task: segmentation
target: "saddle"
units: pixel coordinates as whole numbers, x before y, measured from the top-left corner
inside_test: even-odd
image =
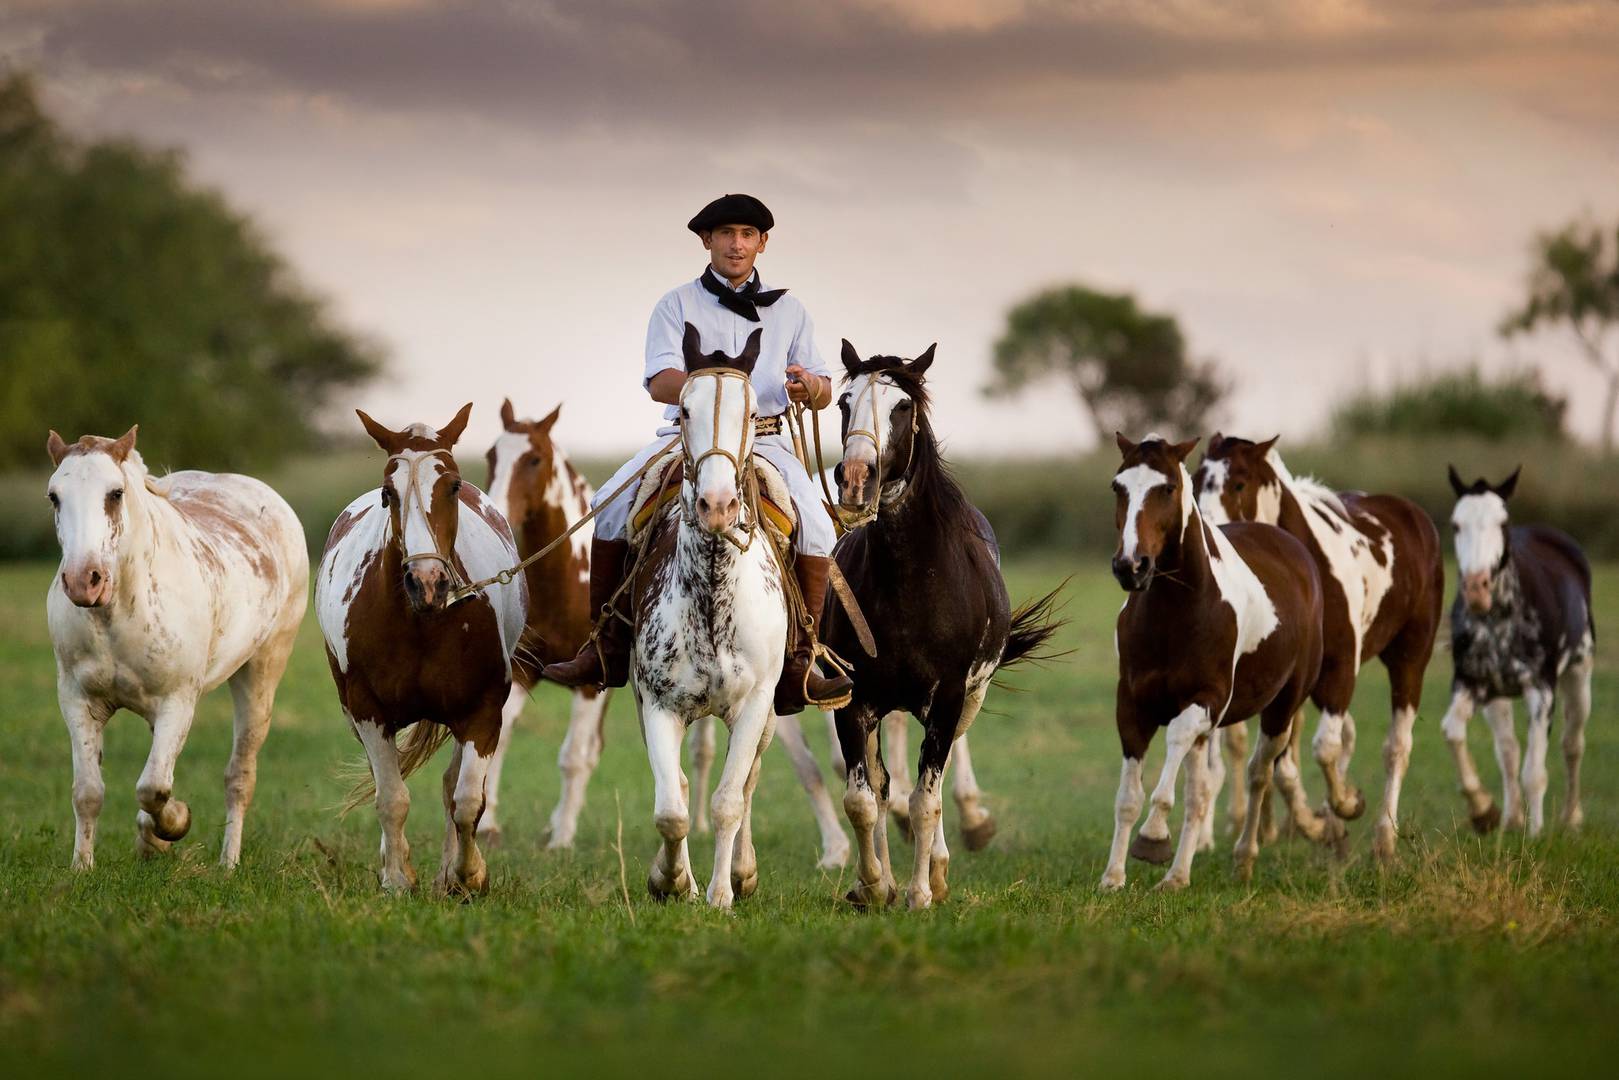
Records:
[[[672,447],[649,464],[632,501],[628,537],[632,545],[639,546],[652,525],[662,516],[661,512],[677,500],[680,492],[681,451]],[[787,483],[777,468],[762,458],[755,457],[752,463],[759,489],[759,507],[773,532],[785,538],[791,536],[797,525],[797,516]]]

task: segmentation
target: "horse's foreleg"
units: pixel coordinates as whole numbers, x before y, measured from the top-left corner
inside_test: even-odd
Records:
[[[1511,699],[1499,698],[1486,703],[1483,710],[1492,732],[1496,759],[1502,774],[1503,794],[1503,817],[1497,818],[1509,829],[1522,828],[1524,824],[1523,794],[1519,778],[1521,755],[1515,729],[1513,705]]]
[[[654,781],[654,821],[662,842],[649,868],[647,886],[650,895],[657,899],[696,897],[698,890],[690,865],[687,840],[691,825],[688,808],[689,786],[681,767],[681,746],[686,724],[677,714],[654,703],[642,703],[637,695],[643,736]]]
[[[1266,734],[1262,728],[1252,756],[1247,765],[1245,781],[1249,791],[1249,806],[1258,806],[1265,797],[1274,774],[1279,784],[1289,789],[1288,797],[1303,806],[1310,819],[1315,817],[1304,802],[1302,789],[1298,786],[1298,763],[1288,759],[1287,752],[1295,732],[1302,723],[1302,716],[1295,716],[1288,730],[1274,737]],[[1261,824],[1258,814],[1252,814],[1246,819],[1234,853],[1236,874],[1243,882],[1249,879],[1259,851]]]
[[[1562,822],[1569,829],[1578,829],[1583,823],[1580,776],[1582,759],[1585,746],[1585,729],[1591,708],[1591,682],[1593,662],[1589,655],[1582,660],[1569,666],[1561,677],[1560,688],[1563,704],[1564,731],[1561,739],[1567,778],[1567,787]]]
[[[400,770],[399,754],[392,736],[388,735],[380,723],[357,721],[350,715],[350,720],[366,752],[372,773],[376,792],[376,805],[381,833],[381,858],[380,885],[385,892],[409,891],[416,885],[416,874],[410,863],[410,851],[404,828],[411,799]]]
[[[561,777],[561,794],[549,822],[547,847],[550,851],[571,848],[576,835],[579,817],[585,802],[587,785],[599,762],[603,746],[603,729],[605,713],[610,693],[592,688],[583,688],[573,692],[568,729],[558,753],[558,764]]]
[[[886,906],[895,898],[896,891],[887,861],[885,805],[888,778],[882,764],[877,717],[873,710],[863,705],[852,705],[837,711],[837,727],[841,748],[848,767],[843,805],[854,832],[858,851],[855,885],[846,896],[849,901],[859,907]]]
[[[234,869],[239,862],[246,814],[256,790],[256,759],[269,733],[276,689],[284,673],[296,633],[296,626],[272,642],[230,679],[234,708],[233,744],[225,775],[226,816],[220,864],[227,869]]]
[[[484,807],[488,772],[493,756],[493,746],[488,756],[481,755],[474,741],[458,742],[452,765],[457,768],[450,797],[448,823],[456,836],[458,849],[454,863],[446,861],[440,868],[447,892],[479,896],[487,892],[489,883],[486,862],[477,844],[476,829]],[[490,722],[499,723],[498,716],[491,716]]]
[[[1226,781],[1227,771],[1223,751],[1223,740],[1217,731],[1208,741],[1206,748],[1208,763],[1207,783],[1209,803],[1207,811],[1203,816],[1198,841],[1197,851],[1212,850],[1215,843],[1214,810]]]
[[[1157,887],[1164,890],[1181,888],[1190,883],[1190,870],[1203,834],[1204,819],[1211,812],[1213,801],[1209,775],[1210,769],[1209,760],[1213,742],[1212,734],[1205,734],[1196,739],[1185,758],[1185,772],[1184,791],[1185,807],[1180,837],[1171,867]]]
[[[105,725],[111,714],[108,708],[85,697],[76,684],[59,678],[59,706],[70,736],[73,771],[72,799],[75,819],[74,852],[71,865],[76,870],[88,870],[94,867],[94,847],[97,822],[104,804],[105,790],[101,767]]]
[[[1360,817],[1365,808],[1365,796],[1348,781],[1348,767],[1355,740],[1355,728],[1353,719],[1347,712],[1323,709],[1312,744],[1313,753],[1327,785],[1328,806],[1337,817],[1347,821]]]
[[[1159,852],[1168,850],[1168,819],[1175,802],[1174,787],[1186,756],[1191,752],[1198,739],[1212,730],[1211,710],[1200,704],[1192,704],[1185,708],[1168,725],[1166,731],[1166,754],[1163,767],[1151,796],[1152,812],[1137,841],[1146,841],[1152,845],[1152,850],[1142,851],[1132,848],[1132,853],[1149,861],[1164,861]],[[1189,877],[1173,868],[1159,884],[1159,888],[1177,888],[1187,884]],[[1161,822],[1162,837],[1149,835],[1148,826],[1155,822]]]
[[[887,801],[889,810],[906,841],[914,841],[909,815],[909,803],[912,790],[910,775],[905,766],[908,759],[908,716],[905,712],[896,710],[883,716],[881,738],[884,758],[891,757],[900,765],[900,772],[891,774],[891,785]]]
[[[1544,800],[1549,781],[1547,763],[1550,727],[1552,719],[1553,693],[1550,687],[1526,687],[1524,696],[1529,720],[1522,769],[1522,788],[1528,819],[1528,833],[1530,837],[1539,837],[1544,825]]]
[[[1392,713],[1390,728],[1384,744],[1385,788],[1374,835],[1374,852],[1378,858],[1386,861],[1394,856],[1398,830],[1399,801],[1413,745],[1413,732],[1417,709],[1411,704],[1397,704]],[[1420,690],[1420,671],[1417,675]]]
[[[698,794],[694,808],[692,830],[702,835],[710,830],[707,796],[710,790],[709,783],[711,767],[716,753],[716,735],[715,718],[711,715],[704,715],[696,720],[691,726],[687,736],[687,745],[692,764],[692,782]]]
[[[1331,817],[1332,826],[1311,807],[1303,784],[1298,749],[1305,721],[1301,710],[1293,716],[1287,738],[1283,740],[1283,747],[1273,760],[1273,778],[1297,830],[1310,841],[1318,843],[1335,842],[1343,837],[1342,823]],[[1249,817],[1255,820],[1256,836],[1260,844],[1269,842],[1266,834],[1271,826],[1271,816],[1263,810],[1273,802],[1267,787],[1266,798],[1257,803],[1252,802],[1250,789]],[[1252,788],[1251,777],[1248,787]]]
[[[776,717],[776,729],[780,742],[791,760],[796,774],[808,797],[819,829],[821,854],[817,866],[822,869],[835,869],[847,864],[850,852],[850,843],[838,820],[818,765],[808,746],[797,716],[790,715]]]
[[[492,849],[502,842],[502,832],[498,817],[500,785],[504,761],[518,720],[528,699],[528,690],[514,680],[502,709],[501,729],[498,742],[488,768],[484,811],[477,828],[477,838],[482,845]]]
[[[711,906],[727,910],[734,904],[735,892],[732,877],[733,862],[746,802],[745,788],[759,756],[768,745],[774,729],[774,713],[770,705],[775,686],[773,681],[751,694],[742,704],[731,721],[727,752],[711,801],[715,848],[713,873],[707,892],[707,900]]]
[[[993,814],[983,803],[983,794],[978,784],[972,763],[967,734],[965,730],[957,739],[951,753],[952,783],[953,798],[958,810],[959,825],[966,848],[970,851],[978,851],[986,848],[996,834],[998,826]]]
[[[1249,809],[1249,786],[1245,780],[1243,772],[1249,748],[1248,727],[1244,721],[1220,729],[1220,742],[1224,770],[1237,774],[1238,779],[1232,783],[1228,805],[1228,817],[1227,832],[1234,836],[1241,836]]]
[[[732,886],[737,899],[745,899],[755,892],[758,884],[757,857],[751,835],[751,817],[754,793],[759,779],[764,751],[769,740],[768,735],[760,744],[746,779],[743,791],[743,808],[741,820],[733,850],[731,873]],[[788,718],[774,717],[776,723]]]
[[[177,759],[184,745],[193,719],[196,699],[193,695],[171,697],[160,702],[150,718],[153,736],[148,759],[137,784],[137,798],[141,808],[137,815],[137,853],[144,857],[166,850],[168,844],[184,837],[191,826],[191,813],[186,803],[171,796]]]
[[[1144,795],[1141,777],[1143,760],[1126,755],[1123,759],[1119,784],[1115,800],[1115,827],[1107,865],[1099,885],[1103,892],[1115,891],[1122,888],[1126,881],[1126,862],[1131,833],[1142,807]]]

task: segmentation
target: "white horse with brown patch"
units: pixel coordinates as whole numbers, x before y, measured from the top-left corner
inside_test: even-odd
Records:
[[[308,561],[302,528],[290,507],[269,486],[246,476],[185,470],[154,480],[135,449],[136,427],[117,440],[88,436],[69,446],[52,430],[47,447],[55,468],[47,487],[63,559],[46,597],[48,622],[57,661],[59,704],[72,740],[76,832],[72,865],[79,870],[93,867],[96,823],[106,796],[101,767],[104,727],[120,707],[145,717],[153,733],[151,750],[137,785],[137,854],[156,855],[187,834],[192,816],[186,803],[173,797],[174,769],[201,695],[229,680],[235,704],[233,747],[225,773],[225,822],[220,864],[231,869],[239,863],[244,819],[256,785],[256,758],[269,730],[275,690],[284,672],[306,604]]]

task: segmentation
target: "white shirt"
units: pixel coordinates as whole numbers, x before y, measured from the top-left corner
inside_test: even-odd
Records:
[[[643,387],[660,371],[685,369],[682,345],[685,324],[689,322],[699,331],[703,354],[721,350],[732,357],[740,354],[753,330],[763,328],[759,357],[751,378],[761,418],[787,412],[786,367],[796,363],[811,373],[829,378],[833,377],[816,348],[813,325],[802,304],[789,292],[772,305],[757,307],[760,320],[756,324],[720,305],[718,298],[703,287],[700,279],[695,279],[666,293],[655,307],[648,325]],[[671,422],[679,417],[679,406],[670,405],[664,417]],[[756,270],[750,280],[759,279]]]

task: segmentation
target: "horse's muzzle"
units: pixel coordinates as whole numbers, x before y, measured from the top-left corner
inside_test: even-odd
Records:
[[[1112,561],[1112,571],[1115,578],[1126,591],[1139,592],[1146,588],[1153,571],[1153,565],[1151,557],[1143,556],[1133,562],[1121,556],[1115,556]]]
[[[1468,610],[1475,615],[1487,614],[1492,606],[1493,594],[1491,578],[1487,572],[1463,575],[1461,586],[1461,593]]]
[[[453,583],[440,563],[423,561],[406,566],[403,576],[403,583],[407,599],[412,609],[419,613],[443,610],[447,605]]]
[[[71,602],[82,608],[93,608],[102,606],[109,602],[112,594],[111,579],[99,566],[86,565],[62,573],[61,578],[64,592]]]
[[[740,518],[740,503],[737,493],[733,490],[728,493],[714,493],[712,498],[707,495],[699,495],[695,502],[695,513],[698,523],[704,530],[716,535],[723,533],[737,525]]]

